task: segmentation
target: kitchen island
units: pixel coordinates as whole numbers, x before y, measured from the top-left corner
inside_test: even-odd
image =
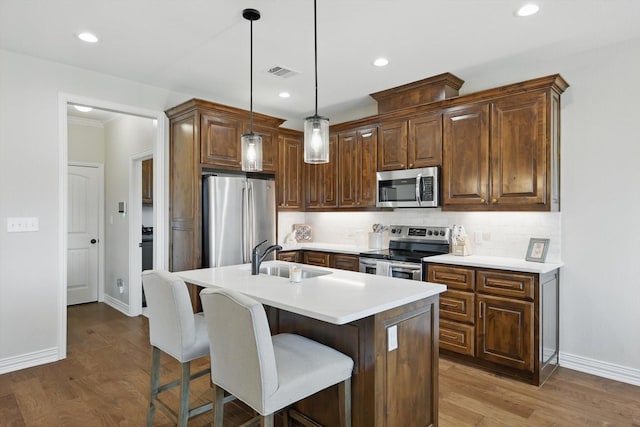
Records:
[[[291,263],[273,261],[263,263],[263,267],[274,275],[251,275],[249,265],[233,266],[176,272],[186,282],[203,287],[220,287],[244,293],[265,305],[272,333],[296,333],[330,346],[352,357],[355,363],[352,381],[352,403],[353,427],[434,426],[438,425],[438,310],[439,294],[447,289],[442,285],[366,274],[348,271],[299,265],[310,276],[299,283],[291,283],[288,278],[278,276],[278,272],[286,274]],[[293,419],[307,418],[326,426],[338,426],[338,390],[335,386],[294,404]]]

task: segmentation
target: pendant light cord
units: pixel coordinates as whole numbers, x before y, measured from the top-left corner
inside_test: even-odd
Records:
[[[318,71],[317,38],[317,13],[316,0],[314,0],[314,43],[315,65],[315,116],[318,116]]]
[[[253,134],[253,20],[250,20],[250,134]]]

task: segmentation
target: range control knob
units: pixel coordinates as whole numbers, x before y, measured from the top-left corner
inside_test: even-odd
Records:
[[[433,233],[432,230],[428,230],[427,233],[430,237]]]
[[[440,236],[445,236],[445,231],[443,230],[440,231]]]

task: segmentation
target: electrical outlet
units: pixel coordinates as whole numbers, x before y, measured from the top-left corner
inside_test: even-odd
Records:
[[[388,350],[389,352],[394,350],[398,348],[398,346],[397,325],[390,326],[392,327],[387,328]]]
[[[120,278],[119,277],[116,281],[117,286],[120,294],[123,294],[124,292],[124,280]]]

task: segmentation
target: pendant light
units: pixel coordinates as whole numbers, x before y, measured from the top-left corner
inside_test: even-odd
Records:
[[[241,138],[242,171],[257,172],[262,171],[263,167],[263,160],[262,139],[260,135],[254,134],[253,129],[253,21],[260,19],[260,11],[253,9],[244,9],[242,14],[244,18],[250,22],[250,120],[249,133],[243,134]]]
[[[318,116],[318,107],[317,48],[317,11],[316,0],[314,0],[314,42],[315,64],[315,115],[305,118],[304,129],[304,162],[309,163],[316,164],[329,162],[329,118]]]

